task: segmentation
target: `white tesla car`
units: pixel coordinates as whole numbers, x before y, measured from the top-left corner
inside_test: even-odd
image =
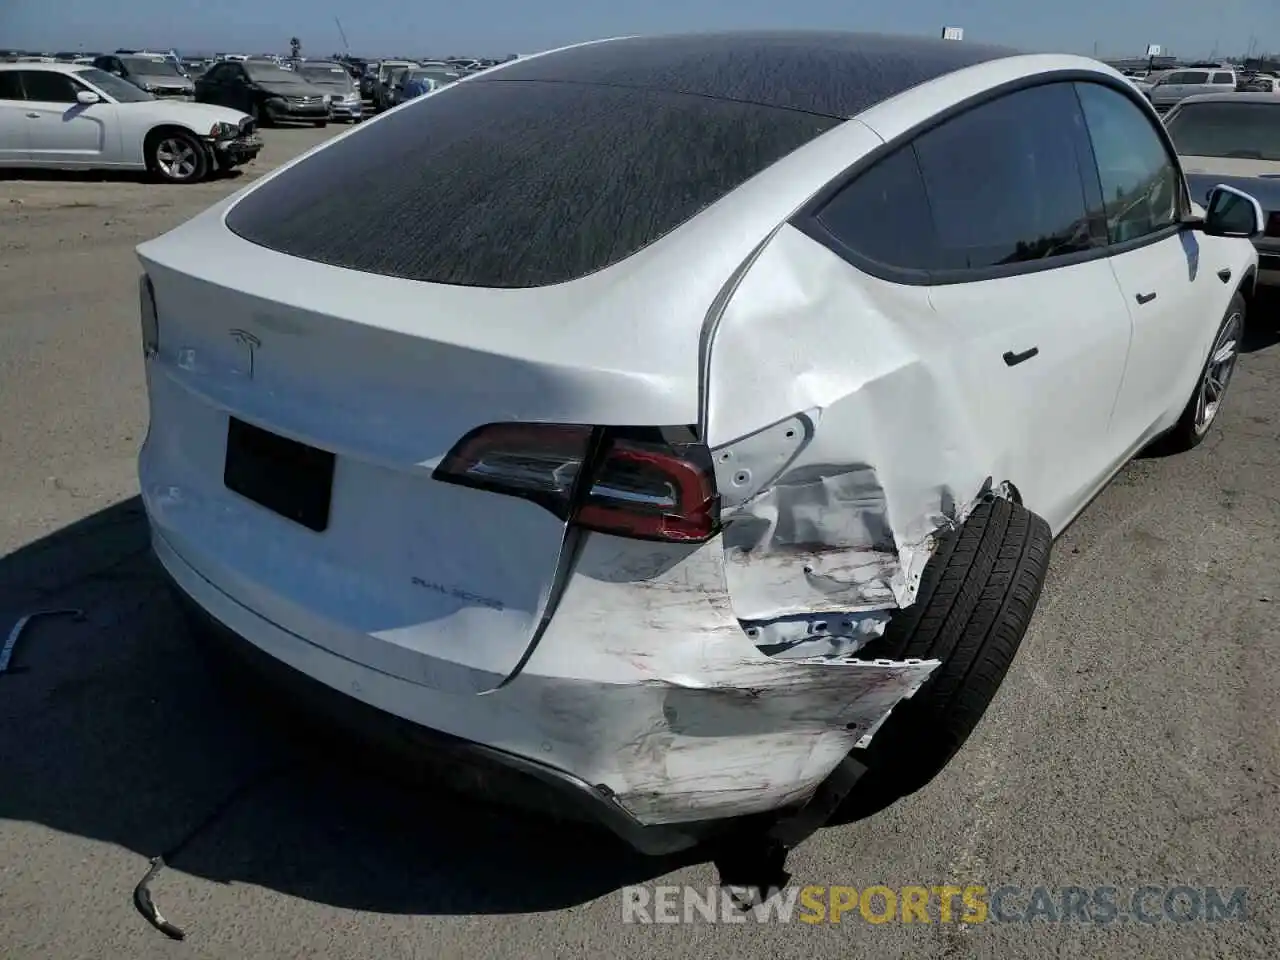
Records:
[[[1189,449],[1212,427],[1231,375],[1257,265],[1258,204],[1229,188],[1194,208],[1169,139],[1151,105],[1116,71],[1080,56],[1028,55],[963,43],[828,33],[745,34],[613,39],[520,59],[427,95],[313,151],[139,250],[151,424],[138,467],[156,555],[204,630],[303,699],[388,740],[407,730],[419,756],[551,787],[563,810],[584,808],[644,851],[668,850],[760,813],[776,838],[827,816],[862,817],[929,782],[966,740],[1004,677],[1038,601],[1052,540],[1131,457],[1154,440]]]
[[[263,147],[250,117],[232,109],[156,97],[129,82],[91,65],[55,63],[0,64],[0,168],[146,171],[165,182],[190,183],[252,161]]]

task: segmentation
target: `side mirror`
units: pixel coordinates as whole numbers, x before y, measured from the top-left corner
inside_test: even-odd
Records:
[[[100,103],[101,99],[97,93],[86,90],[77,91],[77,103],[84,105],[90,105]]]
[[[1264,234],[1266,229],[1266,218],[1260,203],[1252,196],[1228,185],[1221,184],[1208,191],[1205,217],[1192,222],[1191,226],[1210,236],[1231,237],[1253,239]]]

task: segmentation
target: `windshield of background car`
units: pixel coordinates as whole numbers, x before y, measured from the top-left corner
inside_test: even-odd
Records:
[[[1207,102],[1186,104],[1168,121],[1167,128],[1179,155],[1217,158],[1230,158],[1280,161],[1280,103]]]
[[[346,70],[340,66],[334,65],[304,66],[297,67],[297,72],[301,77],[309,82],[326,85],[336,85],[348,90],[352,85],[352,79]]]
[[[153,95],[141,89],[132,83],[100,69],[91,67],[77,72],[76,76],[92,84],[117,102],[124,103],[150,101],[156,99]]]
[[[566,282],[599,271],[642,250],[789,153],[843,121],[835,118],[750,103],[654,90],[590,84],[514,81],[456,84],[393,111],[358,135],[338,140],[253,190],[227,212],[226,225],[241,238],[285,254],[369,273],[435,283],[500,288],[526,288]],[[386,244],[388,234],[406,242]]]
[[[252,81],[275,84],[299,84],[305,82],[295,72],[271,63],[246,62],[242,64]]]
[[[142,76],[182,76],[173,63],[159,58],[121,57],[121,61],[130,74]]]

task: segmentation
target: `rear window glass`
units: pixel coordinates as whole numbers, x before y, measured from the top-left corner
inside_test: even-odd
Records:
[[[1167,123],[1167,129],[1180,156],[1189,156],[1280,161],[1280,103],[1206,102],[1184,104]]]
[[[434,96],[418,100],[322,150],[260,186],[231,209],[226,222],[242,238],[292,256],[376,274],[437,283],[489,287],[534,287],[569,281],[603,269],[654,242],[768,166],[841,121],[801,112],[681,94],[591,85],[527,82],[459,83]]]

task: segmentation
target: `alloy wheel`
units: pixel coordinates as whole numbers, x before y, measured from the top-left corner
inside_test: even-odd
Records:
[[[1202,378],[1197,395],[1194,423],[1194,428],[1197,436],[1206,433],[1218,414],[1239,355],[1239,344],[1243,329],[1242,314],[1234,313],[1226,321],[1216,339]]]
[[[188,180],[194,176],[199,167],[199,160],[194,143],[178,138],[166,138],[158,144],[156,152],[156,164],[164,175],[171,180]]]

